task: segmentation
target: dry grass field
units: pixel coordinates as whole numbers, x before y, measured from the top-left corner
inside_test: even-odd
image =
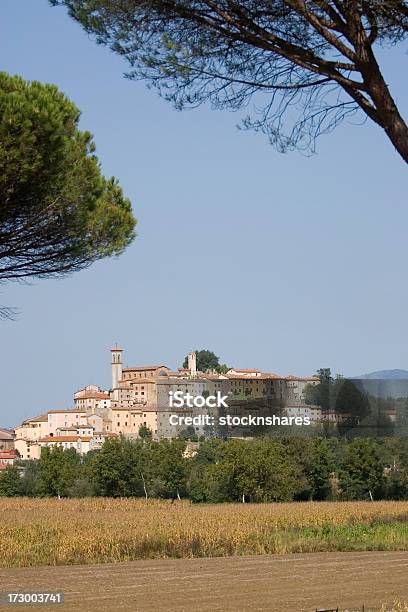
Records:
[[[95,498],[75,500],[69,499],[40,499],[0,498],[0,568],[23,567],[46,565],[95,564],[150,559],[209,557],[344,551],[389,551],[408,550],[408,502],[367,502],[268,504],[253,505],[249,504],[193,505],[187,502],[175,502]]]

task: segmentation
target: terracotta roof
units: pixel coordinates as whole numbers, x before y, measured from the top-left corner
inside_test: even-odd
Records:
[[[89,393],[76,397],[75,400],[88,399],[109,399],[110,397],[111,396],[107,393],[97,392],[89,392]]]
[[[70,408],[65,410],[61,409],[50,410],[49,409],[48,414],[61,413],[71,414],[74,413],[80,413],[86,416],[86,411],[81,409],[74,409]]]
[[[13,449],[9,450],[4,450],[0,451],[0,459],[13,458],[17,457],[17,452]]]
[[[23,420],[23,425],[27,423],[34,422],[44,422],[48,421],[48,417],[47,414],[43,414],[45,415],[42,415],[28,419],[24,421]]]
[[[159,410],[159,408],[157,407],[146,407],[142,409],[141,412],[158,412]]]
[[[13,435],[12,432],[8,432],[10,431],[0,429],[0,439],[5,440],[11,440],[13,439]]]
[[[259,376],[254,377],[250,377],[243,375],[239,375],[229,374],[227,379],[235,380],[239,380],[247,382],[251,382],[263,380],[269,380],[274,377],[263,374]]]
[[[80,424],[76,424],[68,427],[59,427],[58,426],[57,431],[76,431],[79,429],[94,429],[94,427],[90,425]]]
[[[289,375],[283,378],[286,380],[301,381],[320,381],[319,377],[316,376],[302,377],[291,375]]]
[[[135,413],[135,412],[139,413],[156,411],[159,409],[156,407],[150,407],[146,406],[139,404],[141,405],[135,405],[127,407],[112,407],[112,411],[113,413],[117,411],[124,411],[130,413]]]
[[[122,379],[120,380],[118,386],[115,388],[122,389],[128,389],[135,386],[135,385],[144,384],[155,384],[156,380],[153,378],[133,378],[135,379],[130,379],[126,380]]]
[[[123,368],[123,371],[138,371],[151,370],[155,370],[159,368],[164,368],[168,369],[166,365],[160,364],[162,365],[150,365],[133,367],[129,367]]]
[[[230,370],[228,371],[234,370],[232,371],[241,372],[251,373],[253,372],[257,373],[261,373],[262,371],[258,369],[250,369],[234,368],[230,368]]]
[[[128,412],[135,411],[140,411],[140,409],[133,407],[135,406],[123,407],[119,407],[115,406],[111,408],[112,412],[119,411],[124,411]]]
[[[39,439],[39,442],[62,442],[85,441],[89,441],[93,438],[90,436],[67,436],[63,435],[65,436],[46,436],[42,438]]]

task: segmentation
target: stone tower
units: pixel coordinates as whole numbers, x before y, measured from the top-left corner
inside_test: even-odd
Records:
[[[112,389],[117,388],[119,382],[122,378],[122,355],[123,349],[115,347],[111,349],[112,360],[111,358],[112,378]]]
[[[195,376],[197,373],[196,353],[197,352],[193,351],[189,353],[188,354],[188,368],[191,376]]]

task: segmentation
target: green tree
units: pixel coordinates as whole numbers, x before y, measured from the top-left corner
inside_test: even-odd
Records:
[[[0,282],[33,277],[61,276],[88,266],[98,259],[121,253],[134,237],[135,220],[132,213],[130,201],[124,197],[121,189],[115,178],[107,179],[102,176],[91,133],[78,130],[80,113],[74,104],[53,85],[45,85],[35,81],[29,82],[2,72],[0,80]]]
[[[211,491],[213,496],[215,491],[219,498],[217,501],[266,502],[277,501],[292,501],[294,497],[304,485],[301,472],[298,464],[287,452],[285,446],[281,441],[264,439],[252,441],[230,440],[222,443],[218,449],[219,457],[215,465],[209,465],[205,472],[203,492]],[[210,487],[205,481],[210,478]]]
[[[10,466],[0,473],[0,496],[4,496],[8,497],[19,496],[23,494],[23,488],[19,471],[16,467]]]
[[[335,411],[340,414],[345,413],[350,414],[352,418],[358,421],[366,417],[370,414],[370,404],[367,396],[359,390],[354,382],[348,379],[339,379],[337,387],[335,401]]]
[[[330,498],[332,493],[332,475],[335,471],[337,467],[335,456],[332,445],[328,440],[318,438],[313,441],[313,448],[308,477],[311,487],[311,498],[317,500],[324,500]]]
[[[214,464],[202,465],[204,464],[193,463],[189,472],[188,487],[189,497],[193,503],[220,503],[228,501],[236,501],[231,493],[229,475],[218,465]]]
[[[155,86],[163,97],[173,102],[178,109],[210,101],[213,108],[234,109],[247,108],[249,101],[254,101],[255,115],[244,120],[244,127],[264,132],[281,151],[296,147],[313,150],[316,137],[333,129],[345,118],[359,112],[383,129],[386,135],[403,159],[408,163],[408,129],[392,96],[376,55],[376,49],[402,43],[408,35],[408,5],[406,0],[275,0],[241,0],[224,2],[204,1],[133,0],[123,3],[116,0],[49,0],[54,5],[65,5],[72,17],[82,24],[87,32],[96,35],[97,40],[127,59],[132,69],[127,78],[146,79]]]
[[[22,478],[23,495],[31,497],[36,496],[38,492],[39,479],[40,475],[40,462],[37,460],[28,460],[24,462],[24,472]]]
[[[186,488],[188,472],[188,460],[183,456],[186,446],[185,441],[177,439],[171,440],[163,440],[157,443],[152,446],[152,456],[151,460],[152,466],[150,473],[150,482],[156,496],[160,497],[171,498],[172,500],[179,499],[186,493]]]
[[[202,350],[196,350],[197,370],[204,372],[215,370],[218,372],[226,372],[229,368],[224,364],[220,364],[218,355],[217,357],[214,352],[204,349]],[[187,369],[188,365],[188,356],[186,356],[182,367]]]
[[[148,426],[144,425],[140,425],[138,433],[140,438],[144,440],[151,440],[152,438],[152,432],[150,428]]]
[[[97,493],[97,487],[95,483],[90,479],[86,477],[83,477],[74,479],[72,483],[66,487],[66,494],[68,497],[75,498],[94,497]]]
[[[59,446],[52,447],[54,448],[46,447],[42,448],[41,455],[39,462],[39,474],[36,489],[39,495],[44,496],[56,496],[60,497],[68,495],[68,488],[71,487],[80,474],[80,458],[74,449],[65,450]]]
[[[180,431],[179,438],[183,440],[186,440],[197,441],[198,439],[195,429],[192,425],[188,425],[184,430]]]
[[[91,469],[97,486],[102,496],[115,497],[140,496],[145,495],[144,486],[144,481],[148,463],[147,456],[147,451],[149,444],[144,441],[133,441],[122,438],[113,438],[106,441],[101,449],[94,459]]]
[[[339,483],[343,498],[352,500],[357,499],[378,499],[382,496],[385,482],[384,477],[384,466],[381,461],[376,441],[372,439],[364,439],[355,439],[347,444],[339,475]]]
[[[194,462],[200,464],[206,465],[215,463],[221,458],[220,452],[223,444],[221,440],[217,438],[211,438],[201,443],[194,458]]]
[[[333,385],[334,381],[331,372],[330,368],[322,368],[317,371],[317,375],[319,378],[319,382],[317,385],[311,384],[306,385],[305,390],[306,403],[319,406],[326,411],[330,410],[332,402]]]

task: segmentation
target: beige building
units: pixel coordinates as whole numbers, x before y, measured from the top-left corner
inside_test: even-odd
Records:
[[[122,372],[123,372],[122,378],[122,382],[138,380],[139,381],[148,378],[153,378],[155,379],[161,376],[168,376],[170,369],[163,365],[152,365],[148,366],[143,366],[123,368]]]
[[[87,423],[94,428],[94,431],[101,432],[109,431],[106,427],[110,422],[107,417],[105,419],[104,417],[97,414],[92,414],[87,416]]]
[[[118,387],[111,392],[111,400],[110,407],[113,409],[118,406],[127,407],[143,405],[154,405],[157,403],[156,386],[156,381],[153,379],[146,379],[142,380],[137,380],[125,382],[119,382]]]
[[[74,449],[80,454],[85,454],[90,451],[90,446],[91,436],[67,435],[55,435],[53,436],[48,436],[39,439],[38,443],[40,448],[47,447],[51,448],[56,446],[61,447],[65,450]]]
[[[48,424],[48,435],[54,435],[58,429],[62,427],[77,426],[87,424],[87,411],[83,409],[64,409],[60,410],[51,410],[47,412]]]
[[[74,403],[76,409],[85,411],[89,414],[95,414],[98,410],[107,409],[110,407],[110,395],[108,392],[104,391],[95,385],[90,385],[78,391],[74,395]]]
[[[25,460],[40,459],[40,447],[37,439],[20,438],[18,436],[15,440],[15,448],[19,455],[21,459]]]
[[[84,455],[93,450],[99,450],[107,438],[116,434],[111,434],[103,432],[95,432],[93,428],[88,425],[81,425],[77,427],[71,426],[57,430],[56,435],[48,436],[39,439],[38,444],[40,452],[42,448],[47,447],[52,448],[57,446],[65,450],[74,449],[79,455]]]
[[[21,426],[16,427],[14,431],[17,439],[38,440],[39,438],[49,434],[50,430],[48,420],[48,415],[44,414],[27,420],[23,422]]]
[[[151,431],[153,436],[157,437],[157,416],[158,412],[157,407],[151,407],[145,406],[143,407],[126,407],[128,408],[114,407],[111,408],[111,420],[107,430],[113,433],[120,434],[127,436],[137,437],[140,427],[143,426],[148,427]]]

